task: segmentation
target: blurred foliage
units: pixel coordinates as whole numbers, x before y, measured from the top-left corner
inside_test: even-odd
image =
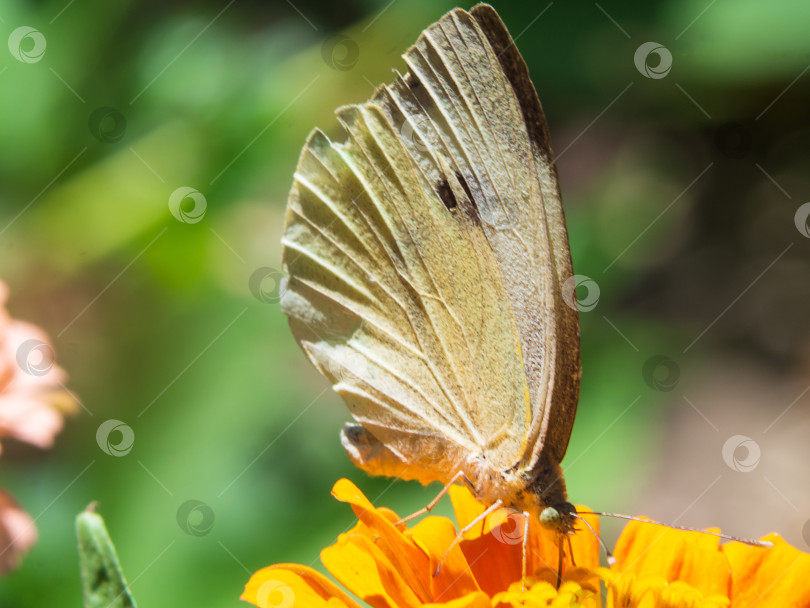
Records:
[[[234,606],[251,571],[277,561],[315,563],[320,549],[353,522],[349,510],[330,499],[330,487],[341,475],[353,478],[370,496],[406,514],[425,504],[436,489],[369,478],[351,466],[336,437],[347,412],[298,350],[277,305],[256,299],[247,285],[254,270],[278,267],[284,206],[300,147],[314,125],[337,134],[334,107],[363,100],[397,68],[405,70],[399,54],[453,3],[386,0],[188,3],[6,0],[0,8],[0,29],[7,38],[20,25],[34,26],[48,41],[42,60],[27,64],[0,52],[0,276],[10,285],[12,313],[47,328],[85,410],[68,424],[53,452],[4,444],[3,483],[37,519],[41,539],[18,572],[0,583],[0,605],[77,605],[80,591],[72,518],[91,500],[99,501],[140,605]],[[691,369],[683,350],[739,292],[789,244],[789,271],[776,268],[760,283],[770,296],[743,299],[687,355],[741,347],[786,370],[807,356],[807,280],[808,243],[793,227],[793,213],[808,196],[809,4],[799,0],[778,3],[689,0],[641,4],[627,0],[601,3],[495,3],[528,63],[548,117],[557,152],[576,272],[595,278],[602,294],[597,309],[582,316],[584,374],[579,415],[565,466],[572,500],[608,510],[633,511],[660,442],[666,395],[643,380],[642,368],[652,355],[672,355],[684,377]],[[673,55],[672,72],[663,79],[645,79],[634,66],[633,54],[648,39],[662,43]],[[107,456],[95,442],[98,425],[110,418],[125,421],[135,431],[134,449],[124,457]],[[208,202],[201,222],[182,224],[169,213],[168,197],[181,185],[198,189]],[[177,525],[178,509],[189,500],[202,500],[216,515],[211,531],[198,536]]]

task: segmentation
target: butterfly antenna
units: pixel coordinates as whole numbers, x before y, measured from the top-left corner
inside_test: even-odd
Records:
[[[593,534],[601,546],[605,553],[606,557],[607,563],[611,566],[615,565],[616,560],[612,553],[599,535],[587,520],[576,513],[572,513],[572,515],[584,523],[587,527]],[[596,513],[588,512],[587,514],[594,514]]]
[[[727,540],[739,542],[753,546],[768,548],[773,547],[773,543],[766,541],[741,538],[721,533],[675,525],[667,524],[653,520],[615,513],[597,512],[590,511],[580,513],[601,516],[611,517],[625,520],[642,522],[674,529],[691,532],[696,532],[713,536]]]

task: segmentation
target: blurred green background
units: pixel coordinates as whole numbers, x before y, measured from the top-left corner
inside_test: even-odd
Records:
[[[251,572],[275,561],[310,563],[354,518],[328,494],[337,478],[350,477],[376,502],[408,514],[426,503],[438,489],[370,477],[352,467],[339,445],[338,431],[349,415],[294,343],[274,296],[273,269],[278,268],[284,206],[301,145],[314,125],[336,134],[335,106],[364,100],[403,63],[399,56],[424,28],[455,3],[420,0],[133,2],[4,0],[0,7],[0,31],[4,40],[22,25],[37,29],[48,45],[42,58],[31,57],[33,37],[0,55],[0,277],[10,286],[12,315],[44,326],[83,406],[48,452],[4,441],[0,467],[3,485],[36,517],[41,538],[18,571],[0,582],[0,605],[80,605],[73,518],[88,502],[98,500],[140,606],[233,606]],[[752,0],[688,0],[641,4],[629,1],[494,3],[524,54],[548,117],[560,171],[575,270],[599,284],[597,308],[582,314],[583,371],[580,411],[564,465],[573,502],[695,526],[722,525],[731,532],[753,537],[775,529],[805,551],[810,545],[810,497],[807,486],[810,361],[810,241],[800,206],[810,199],[810,4],[797,0],[770,5]],[[107,419],[124,420],[135,432],[134,448],[122,458],[108,455],[97,445],[96,430]],[[761,449],[757,469],[746,474],[725,463],[720,450],[737,433],[753,438]],[[649,79],[633,63],[638,47],[653,40],[672,53],[671,72]],[[184,224],[170,212],[169,198],[181,186],[197,189],[207,202],[203,218]],[[192,527],[213,512],[213,528],[189,535],[179,524],[187,500],[203,501]],[[251,277],[265,277],[260,298],[249,287]],[[609,541],[619,529],[606,523]]]

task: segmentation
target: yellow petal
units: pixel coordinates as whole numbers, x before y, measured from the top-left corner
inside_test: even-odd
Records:
[[[434,602],[447,602],[466,597],[473,593],[481,590],[458,543],[448,552],[456,536],[456,531],[451,521],[443,517],[428,517],[417,524],[411,531],[414,541],[423,548],[426,554],[430,556],[430,565],[428,575],[432,598]],[[444,556],[439,573],[437,577],[432,576]]]
[[[552,603],[551,608],[602,608],[601,594],[598,581],[591,583],[595,586],[582,586],[579,584],[571,581],[563,583],[558,592],[558,596]]]
[[[298,564],[278,564],[261,569],[251,576],[240,599],[251,603],[260,608],[322,608],[361,608],[358,604],[330,580],[315,570]]]
[[[449,488],[448,493],[450,496],[455,515],[456,520],[460,528],[464,528],[479,516],[487,507],[479,502],[466,487],[458,485],[454,485]]]
[[[719,541],[717,537],[696,532],[689,532],[648,523],[632,521],[627,526],[618,540],[614,554],[617,560],[616,571],[623,573],[632,573],[641,578],[652,576],[662,577],[666,582],[684,581],[705,595],[719,594],[728,597],[731,571],[728,561],[719,548]]]
[[[543,608],[549,606],[558,596],[557,589],[549,583],[545,582],[540,582],[532,585],[527,591],[522,591],[523,584],[519,582],[509,586],[508,590],[495,594],[492,599],[492,605],[497,608]]]
[[[759,608],[768,608],[772,606],[781,608],[810,606],[810,555],[791,546],[775,533],[762,538],[774,544],[772,548],[755,547],[735,542],[725,544],[722,549],[730,564],[732,572],[731,593],[732,607],[755,605]]]
[[[476,591],[455,599],[441,603],[426,604],[423,608],[491,608],[491,603],[489,597],[484,593],[480,591]]]
[[[333,576],[350,591],[375,608],[419,608],[425,601],[417,596],[402,574],[370,537],[364,535],[348,533],[340,535],[337,543],[321,551],[321,560]]]
[[[340,501],[349,503],[361,523],[351,532],[369,537],[397,574],[423,603],[431,601],[430,585],[428,579],[430,564],[429,556],[412,540],[411,536],[393,525],[399,519],[395,513],[388,509],[376,509],[353,483],[345,479],[340,479],[333,488],[332,493]],[[346,584],[354,593],[362,594]],[[333,570],[327,565],[331,572],[337,576]]]

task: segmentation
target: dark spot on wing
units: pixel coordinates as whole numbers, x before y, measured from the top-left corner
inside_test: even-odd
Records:
[[[465,194],[457,199],[458,189],[454,193],[446,178],[442,178],[441,182],[437,185],[436,190],[439,196],[448,210],[455,210],[456,208],[476,224],[480,225],[481,221],[477,204],[468,183],[460,172],[456,171],[453,175]]]
[[[465,193],[467,199],[462,206],[462,208],[467,215],[476,223],[480,225],[481,223],[480,213],[477,202],[468,184],[463,176],[460,172],[456,171],[455,176]]]
[[[457,208],[457,201],[453,192],[449,184],[445,178],[442,178],[436,189],[439,196],[446,208],[450,210]]]
[[[421,81],[416,76],[409,72],[406,76],[405,81],[408,87],[413,91],[414,91],[422,86]]]
[[[477,206],[470,189],[466,181],[462,175],[457,171],[455,175],[458,181],[462,187],[466,195],[471,204],[477,209]]]
[[[410,93],[416,100],[424,113],[423,118],[430,120],[431,118],[429,114],[430,110],[437,106],[430,93],[419,78],[408,72],[402,79],[403,84],[405,85]]]

